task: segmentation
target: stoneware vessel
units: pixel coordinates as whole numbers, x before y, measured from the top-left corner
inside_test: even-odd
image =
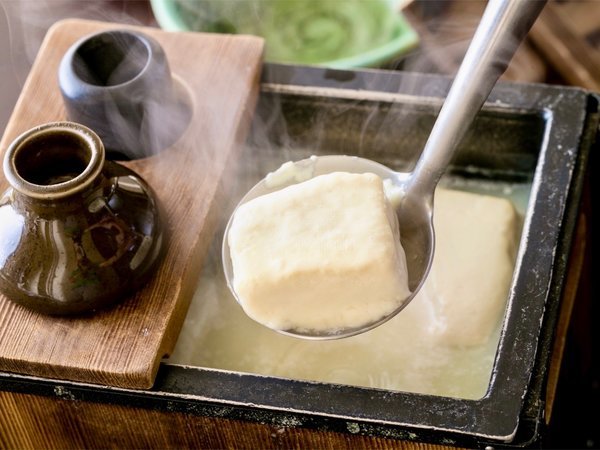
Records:
[[[0,291],[10,299],[36,311],[51,314],[70,314],[93,310],[113,303],[140,286],[147,279],[159,261],[163,242],[163,230],[158,205],[150,188],[137,174],[119,164],[105,160],[105,151],[101,140],[93,131],[82,125],[70,122],[57,122],[38,126],[20,135],[6,150],[3,168],[10,187],[0,198]]]
[[[101,138],[111,159],[139,159],[159,152],[175,142],[187,127],[191,117],[190,99],[182,84],[173,79],[165,52],[157,41],[144,33],[128,30],[113,30],[93,34],[83,38],[72,45],[62,58],[58,73],[58,79],[69,120],[83,124],[94,130]]]

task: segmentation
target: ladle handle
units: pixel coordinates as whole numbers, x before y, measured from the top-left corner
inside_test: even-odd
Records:
[[[437,184],[450,161],[458,144],[488,96],[500,76],[505,70],[517,48],[526,35],[545,4],[547,0],[490,0],[436,121],[420,158],[416,166],[408,188],[410,194],[423,195],[432,195]]]

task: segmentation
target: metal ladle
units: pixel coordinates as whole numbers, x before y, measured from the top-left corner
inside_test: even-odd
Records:
[[[312,176],[341,171],[356,173],[372,172],[384,179],[390,179],[404,194],[397,211],[401,240],[407,258],[408,282],[411,294],[398,308],[389,315],[359,327],[324,332],[297,330],[274,330],[281,333],[301,338],[318,340],[344,338],[364,332],[382,324],[402,310],[418,292],[426,278],[432,263],[434,252],[433,199],[435,189],[454,153],[456,148],[500,76],[504,71],[520,43],[545,5],[546,0],[491,0],[488,4],[422,153],[413,171],[409,173],[396,172],[371,160],[356,157],[332,155],[318,157],[296,163],[300,165],[314,165]],[[239,302],[233,286],[233,272],[227,239],[234,212],[226,228],[222,251],[224,271],[229,288]],[[274,188],[263,179],[249,191],[239,204],[242,204],[254,198],[285,187],[281,185]]]

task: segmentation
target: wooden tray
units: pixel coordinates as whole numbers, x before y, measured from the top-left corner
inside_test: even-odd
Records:
[[[260,71],[262,66],[263,40],[255,37],[192,33],[169,33],[156,29],[78,20],[69,20],[58,23],[48,32],[0,144],[0,156],[18,134],[38,124],[65,119],[66,115],[57,82],[57,66],[68,48],[83,36],[106,29],[137,29],[157,39],[168,56],[172,72],[189,90],[193,111],[191,122],[184,134],[173,146],[149,158],[123,163],[144,177],[154,189],[165,210],[169,233],[168,249],[156,276],[139,292],[119,305],[90,317],[60,318],[44,316],[27,310],[0,296],[0,370],[38,376],[88,382],[128,388],[148,388],[152,386],[161,358],[172,351],[198,280],[203,258],[214,232],[219,191],[247,131],[258,93]],[[0,189],[5,190],[9,183],[0,175]]]

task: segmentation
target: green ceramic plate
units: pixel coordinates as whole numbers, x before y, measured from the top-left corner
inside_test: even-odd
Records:
[[[339,68],[375,67],[389,61],[415,47],[418,42],[418,36],[401,13],[395,10],[396,0],[151,0],[153,11],[160,26],[168,31],[194,31],[232,33],[260,35],[266,39],[266,60],[270,62],[318,65]]]

